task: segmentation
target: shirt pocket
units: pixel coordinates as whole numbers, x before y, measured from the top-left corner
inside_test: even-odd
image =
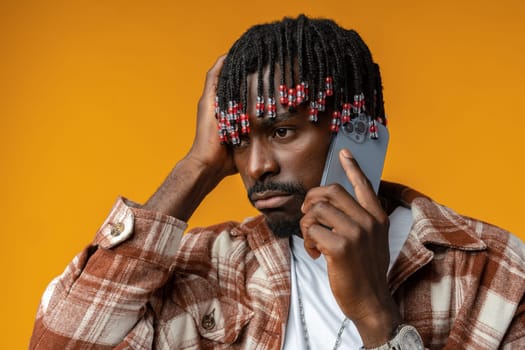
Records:
[[[211,341],[226,344],[233,344],[238,338],[240,333],[253,317],[253,312],[248,308],[239,302],[227,297],[218,297],[195,305],[188,310],[194,321],[197,329],[199,333],[202,337]]]

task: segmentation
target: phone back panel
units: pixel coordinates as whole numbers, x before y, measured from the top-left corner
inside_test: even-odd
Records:
[[[336,183],[340,184],[355,198],[354,190],[343,169],[340,163],[338,154],[341,149],[346,148],[350,150],[360,167],[371,183],[375,192],[378,192],[380,182],[385,159],[387,146],[389,141],[389,134],[387,128],[380,123],[376,123],[378,135],[378,139],[372,139],[369,134],[368,117],[364,117],[354,119],[349,123],[341,127],[333,140],[329,149],[321,182],[321,186]]]

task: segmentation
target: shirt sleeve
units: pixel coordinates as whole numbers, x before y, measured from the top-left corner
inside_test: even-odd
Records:
[[[171,273],[170,268],[187,224],[178,219],[138,208],[136,204],[123,198],[118,198],[108,217],[98,231],[92,244],[75,257],[62,274],[51,282],[44,293],[37,314],[29,349],[58,349],[87,347],[100,349],[113,348],[125,348],[141,344],[138,348],[149,348],[153,340],[153,317],[148,301],[152,294],[165,284]]]

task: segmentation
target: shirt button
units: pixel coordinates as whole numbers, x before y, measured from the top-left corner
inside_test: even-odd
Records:
[[[215,327],[215,323],[214,314],[215,309],[213,309],[210,313],[205,315],[202,320],[201,323],[202,327],[206,330],[210,330],[214,328]]]
[[[110,234],[115,237],[119,235],[124,231],[125,227],[126,226],[122,223],[118,223],[114,224],[111,224],[111,229]]]

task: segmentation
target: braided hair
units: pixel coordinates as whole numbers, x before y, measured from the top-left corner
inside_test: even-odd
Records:
[[[280,21],[251,27],[236,41],[228,53],[219,78],[215,108],[216,116],[219,122],[219,135],[222,142],[237,145],[242,135],[250,132],[249,119],[247,113],[248,87],[247,75],[257,73],[257,90],[256,113],[258,117],[276,117],[276,101],[292,110],[303,103],[308,105],[309,120],[317,122],[318,114],[327,108],[332,111],[331,129],[335,132],[353,117],[366,111],[370,124],[370,135],[374,138],[376,121],[386,125],[383,102],[381,78],[378,65],[373,61],[370,51],[357,32],[342,28],[333,21],[325,19],[311,19],[302,14],[295,18],[285,18]],[[279,79],[279,90],[277,96],[275,89],[275,78]],[[266,85],[264,81],[264,68],[269,70]],[[279,69],[279,77],[275,76],[276,65]]]

